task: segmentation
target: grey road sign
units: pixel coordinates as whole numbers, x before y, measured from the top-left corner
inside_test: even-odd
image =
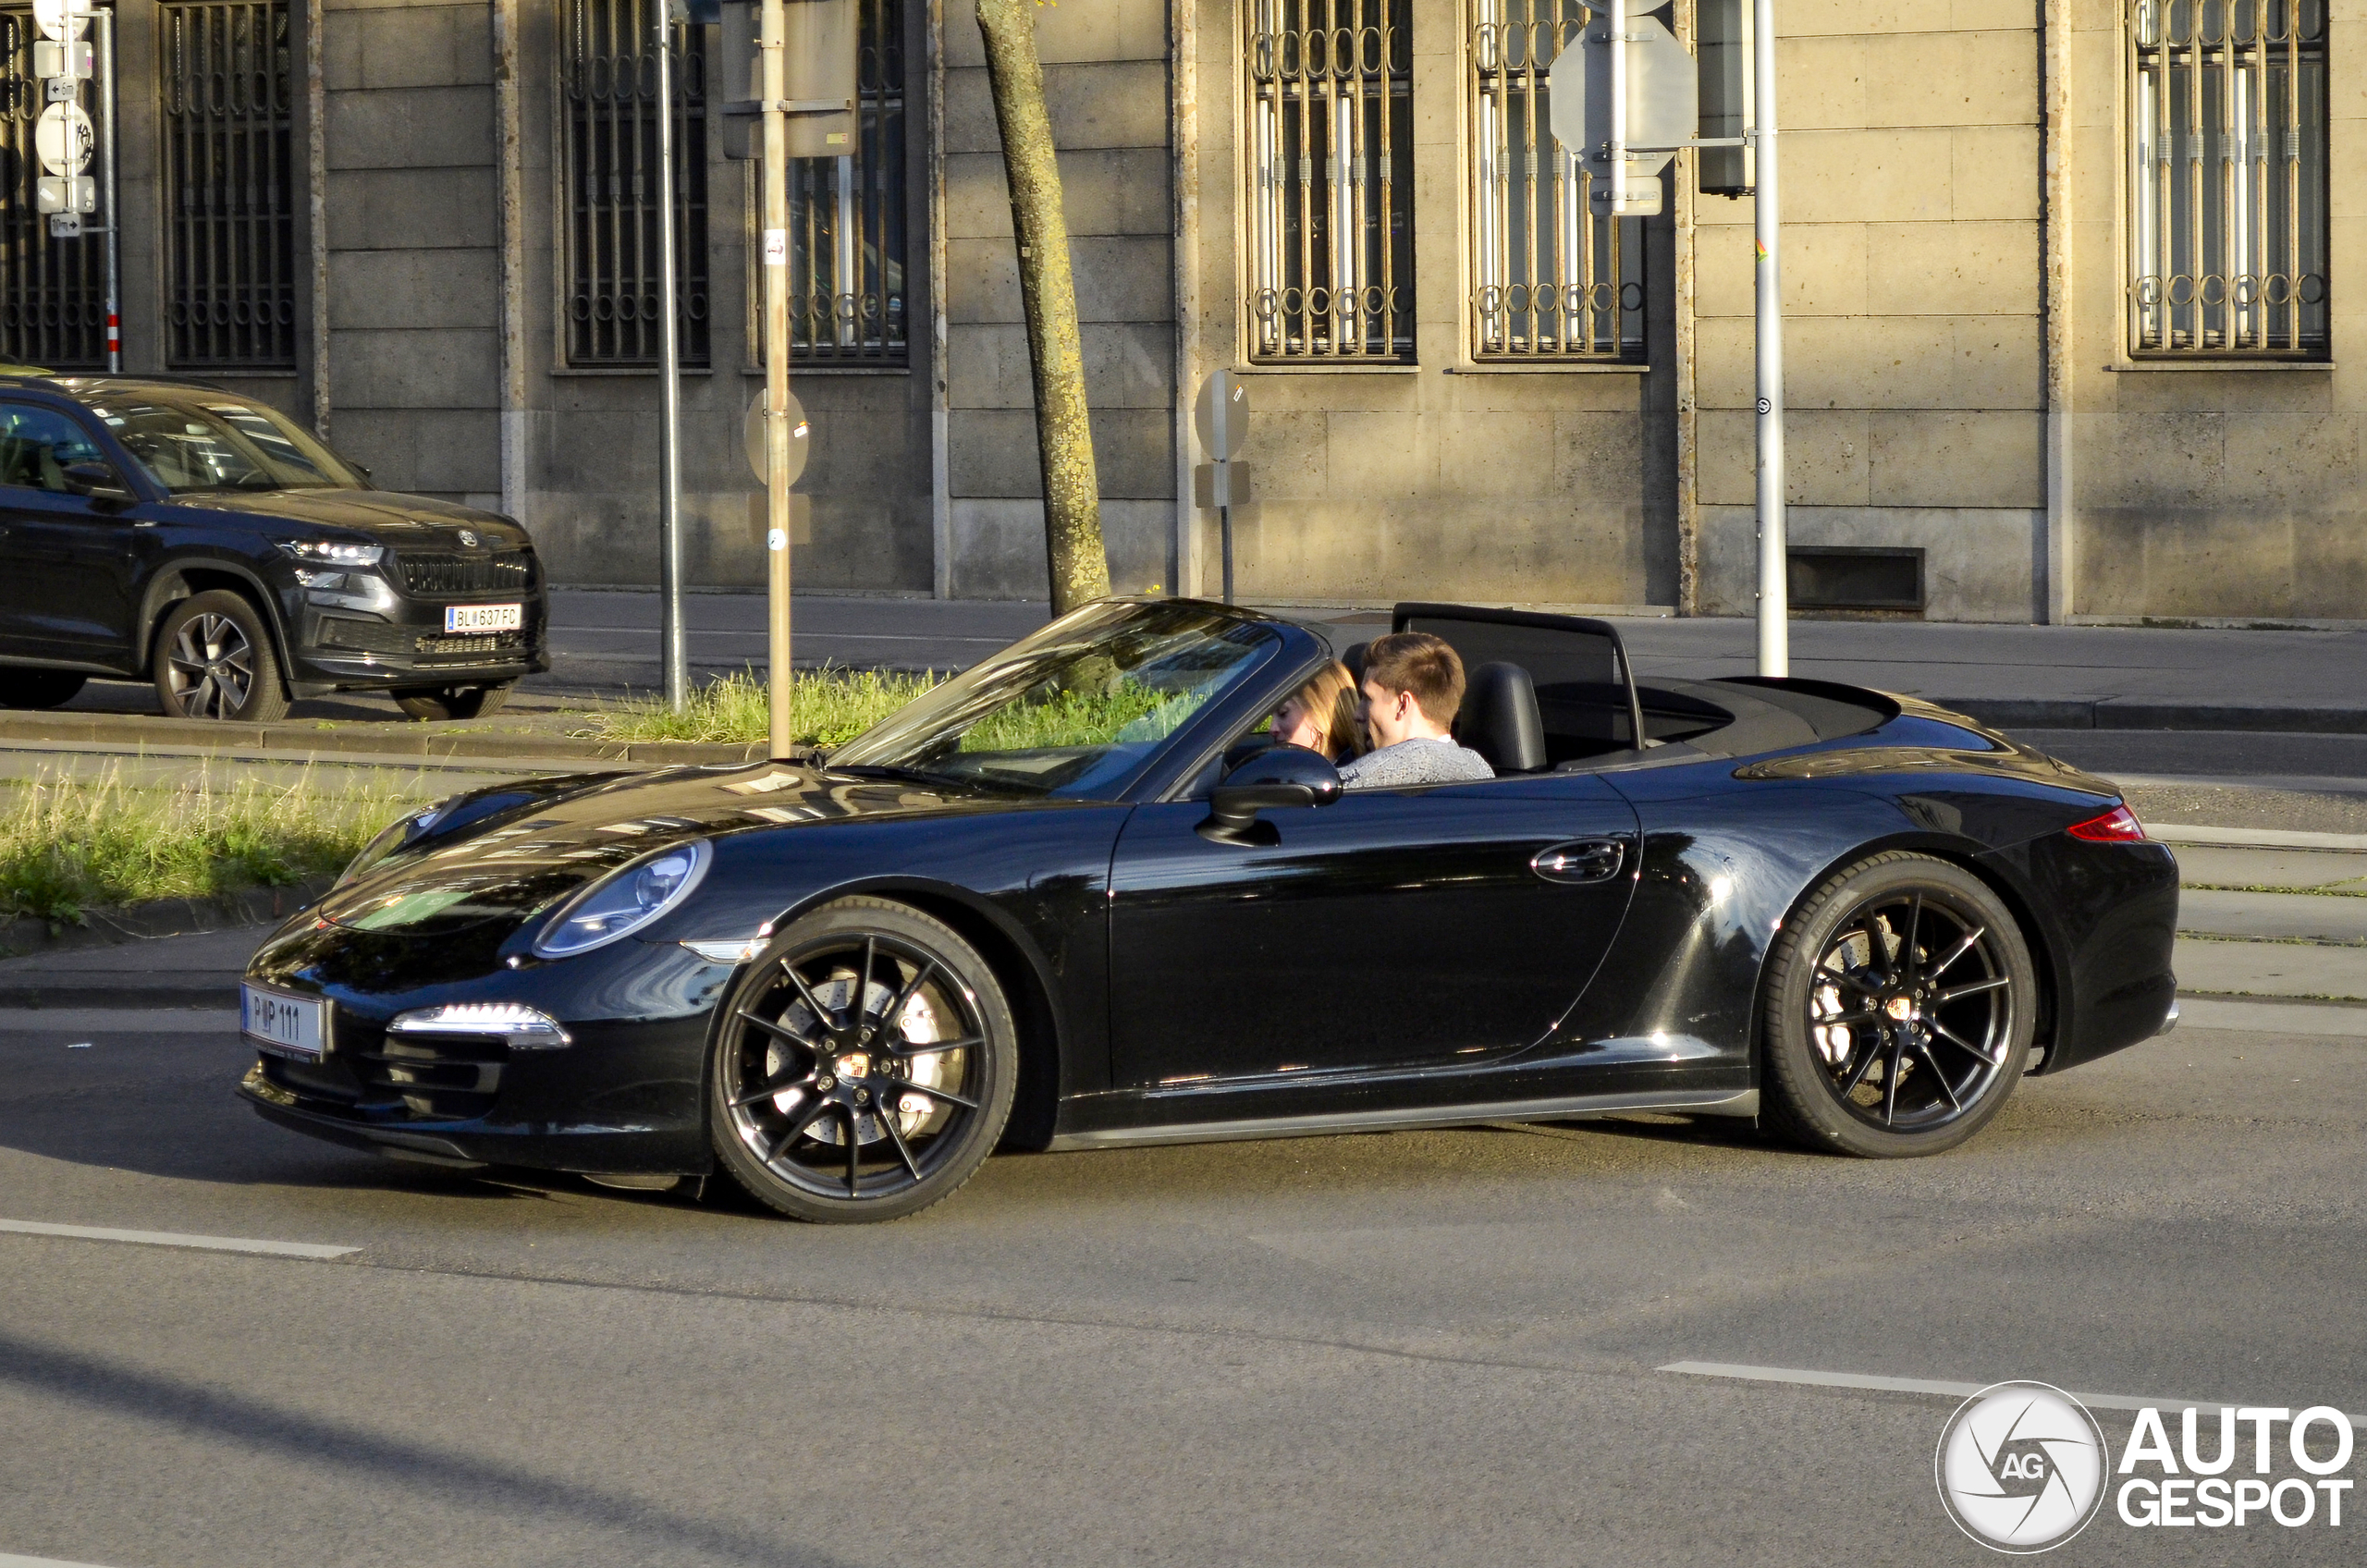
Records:
[[[760,484],[767,480],[764,394],[760,391],[752,398],[743,419],[743,444],[750,465]],[[787,404],[791,435],[788,462],[788,482],[793,485],[802,474],[810,455],[809,424],[801,402],[791,393]]]
[[[89,167],[96,140],[95,129],[87,113],[77,103],[50,104],[35,124],[35,150],[43,168],[53,176],[79,175]]]
[[[93,8],[92,0],[32,0],[32,13],[36,25],[44,37],[59,42],[80,38],[90,24]]]
[[[1250,409],[1245,387],[1231,371],[1217,370],[1205,378],[1195,404],[1195,426],[1207,457],[1216,462],[1227,462],[1236,457],[1245,440]]]
[[[1622,36],[1614,37],[1613,24],[1599,12],[1573,47],[1565,48],[1551,68],[1551,127],[1557,140],[1576,153],[1594,176],[1593,205],[1608,211],[1613,141],[1625,140],[1626,176],[1637,187],[1621,214],[1640,215],[1659,211],[1657,176],[1672,159],[1675,149],[1699,135],[1699,82],[1696,60],[1661,22],[1650,17],[1629,15]],[[1614,110],[1614,53],[1624,55],[1624,117]],[[1624,138],[1613,128],[1624,118]]]

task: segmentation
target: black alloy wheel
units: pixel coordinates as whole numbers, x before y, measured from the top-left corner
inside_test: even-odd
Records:
[[[1827,880],[1786,923],[1770,962],[1763,1015],[1765,1116],[1777,1129],[1809,1145],[1864,1157],[1893,1158],[1936,1154],[1964,1142],[1998,1113],[2024,1070],[2034,1031],[2038,996],[2033,961],[2016,919],[1987,884],[1957,865],[1922,855],[1895,852],[1870,858]]]
[[[18,668],[0,669],[0,706],[14,709],[45,709],[56,707],[72,699],[86,684],[87,677],[78,672]]]
[[[399,691],[393,694],[400,709],[412,719],[424,721],[469,719],[488,716],[504,706],[514,682],[460,685]]]
[[[266,722],[285,717],[288,704],[268,632],[254,607],[240,594],[214,589],[174,605],[159,627],[154,655],[155,682],[166,713],[170,717]]]
[[[795,922],[745,969],[719,1017],[710,1072],[711,1140],[725,1169],[757,1199],[792,1218],[821,1222],[859,1222],[900,1219],[949,1196],[974,1174],[1000,1138],[1013,1098],[1018,1061],[1016,1024],[991,968],[953,928],[909,906],[877,899],[838,900]]]

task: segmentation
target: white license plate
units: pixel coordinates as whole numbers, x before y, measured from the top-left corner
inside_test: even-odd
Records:
[[[444,630],[447,633],[482,632],[522,630],[522,604],[475,606],[449,606],[446,607]]]
[[[322,998],[294,996],[244,984],[241,987],[241,1033],[265,1052],[303,1061],[321,1061],[326,1047],[326,1004]]]

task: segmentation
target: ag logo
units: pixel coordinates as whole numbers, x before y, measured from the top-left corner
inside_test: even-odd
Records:
[[[2003,1553],[2026,1554],[2046,1551],[2072,1538],[2094,1517],[2103,1500],[2109,1458],[2102,1429],[2087,1410],[2070,1396],[2046,1384],[2018,1381],[1996,1385],[1972,1397],[1951,1417],[1941,1437],[1934,1461],[1938,1489],[1952,1519],[1972,1538]]]
[[[464,528],[457,532],[458,542],[464,547],[474,548],[479,543],[478,536],[472,531]]]

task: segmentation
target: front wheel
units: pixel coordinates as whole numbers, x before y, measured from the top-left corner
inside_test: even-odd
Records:
[[[282,718],[289,707],[268,632],[256,608],[239,593],[214,589],[176,604],[160,626],[154,660],[156,690],[168,717],[263,722]]]
[[[1766,1113],[1777,1129],[1811,1146],[1863,1157],[1895,1158],[1936,1154],[1966,1141],[1997,1114],[2023,1072],[2034,1030],[2038,995],[2033,961],[2016,918],[1986,884],[1957,865],[1919,854],[1895,852],[1871,857],[1829,878],[1786,923],[1771,957],[1763,998]]]
[[[868,897],[833,901],[791,924],[742,975],[718,1020],[709,1075],[711,1138],[723,1167],[757,1199],[792,1218],[819,1222],[860,1222],[901,1218],[941,1200],[968,1181],[996,1145],[1011,1110],[1018,1069],[1017,1028],[996,975],[975,949],[950,926],[907,905]]]

